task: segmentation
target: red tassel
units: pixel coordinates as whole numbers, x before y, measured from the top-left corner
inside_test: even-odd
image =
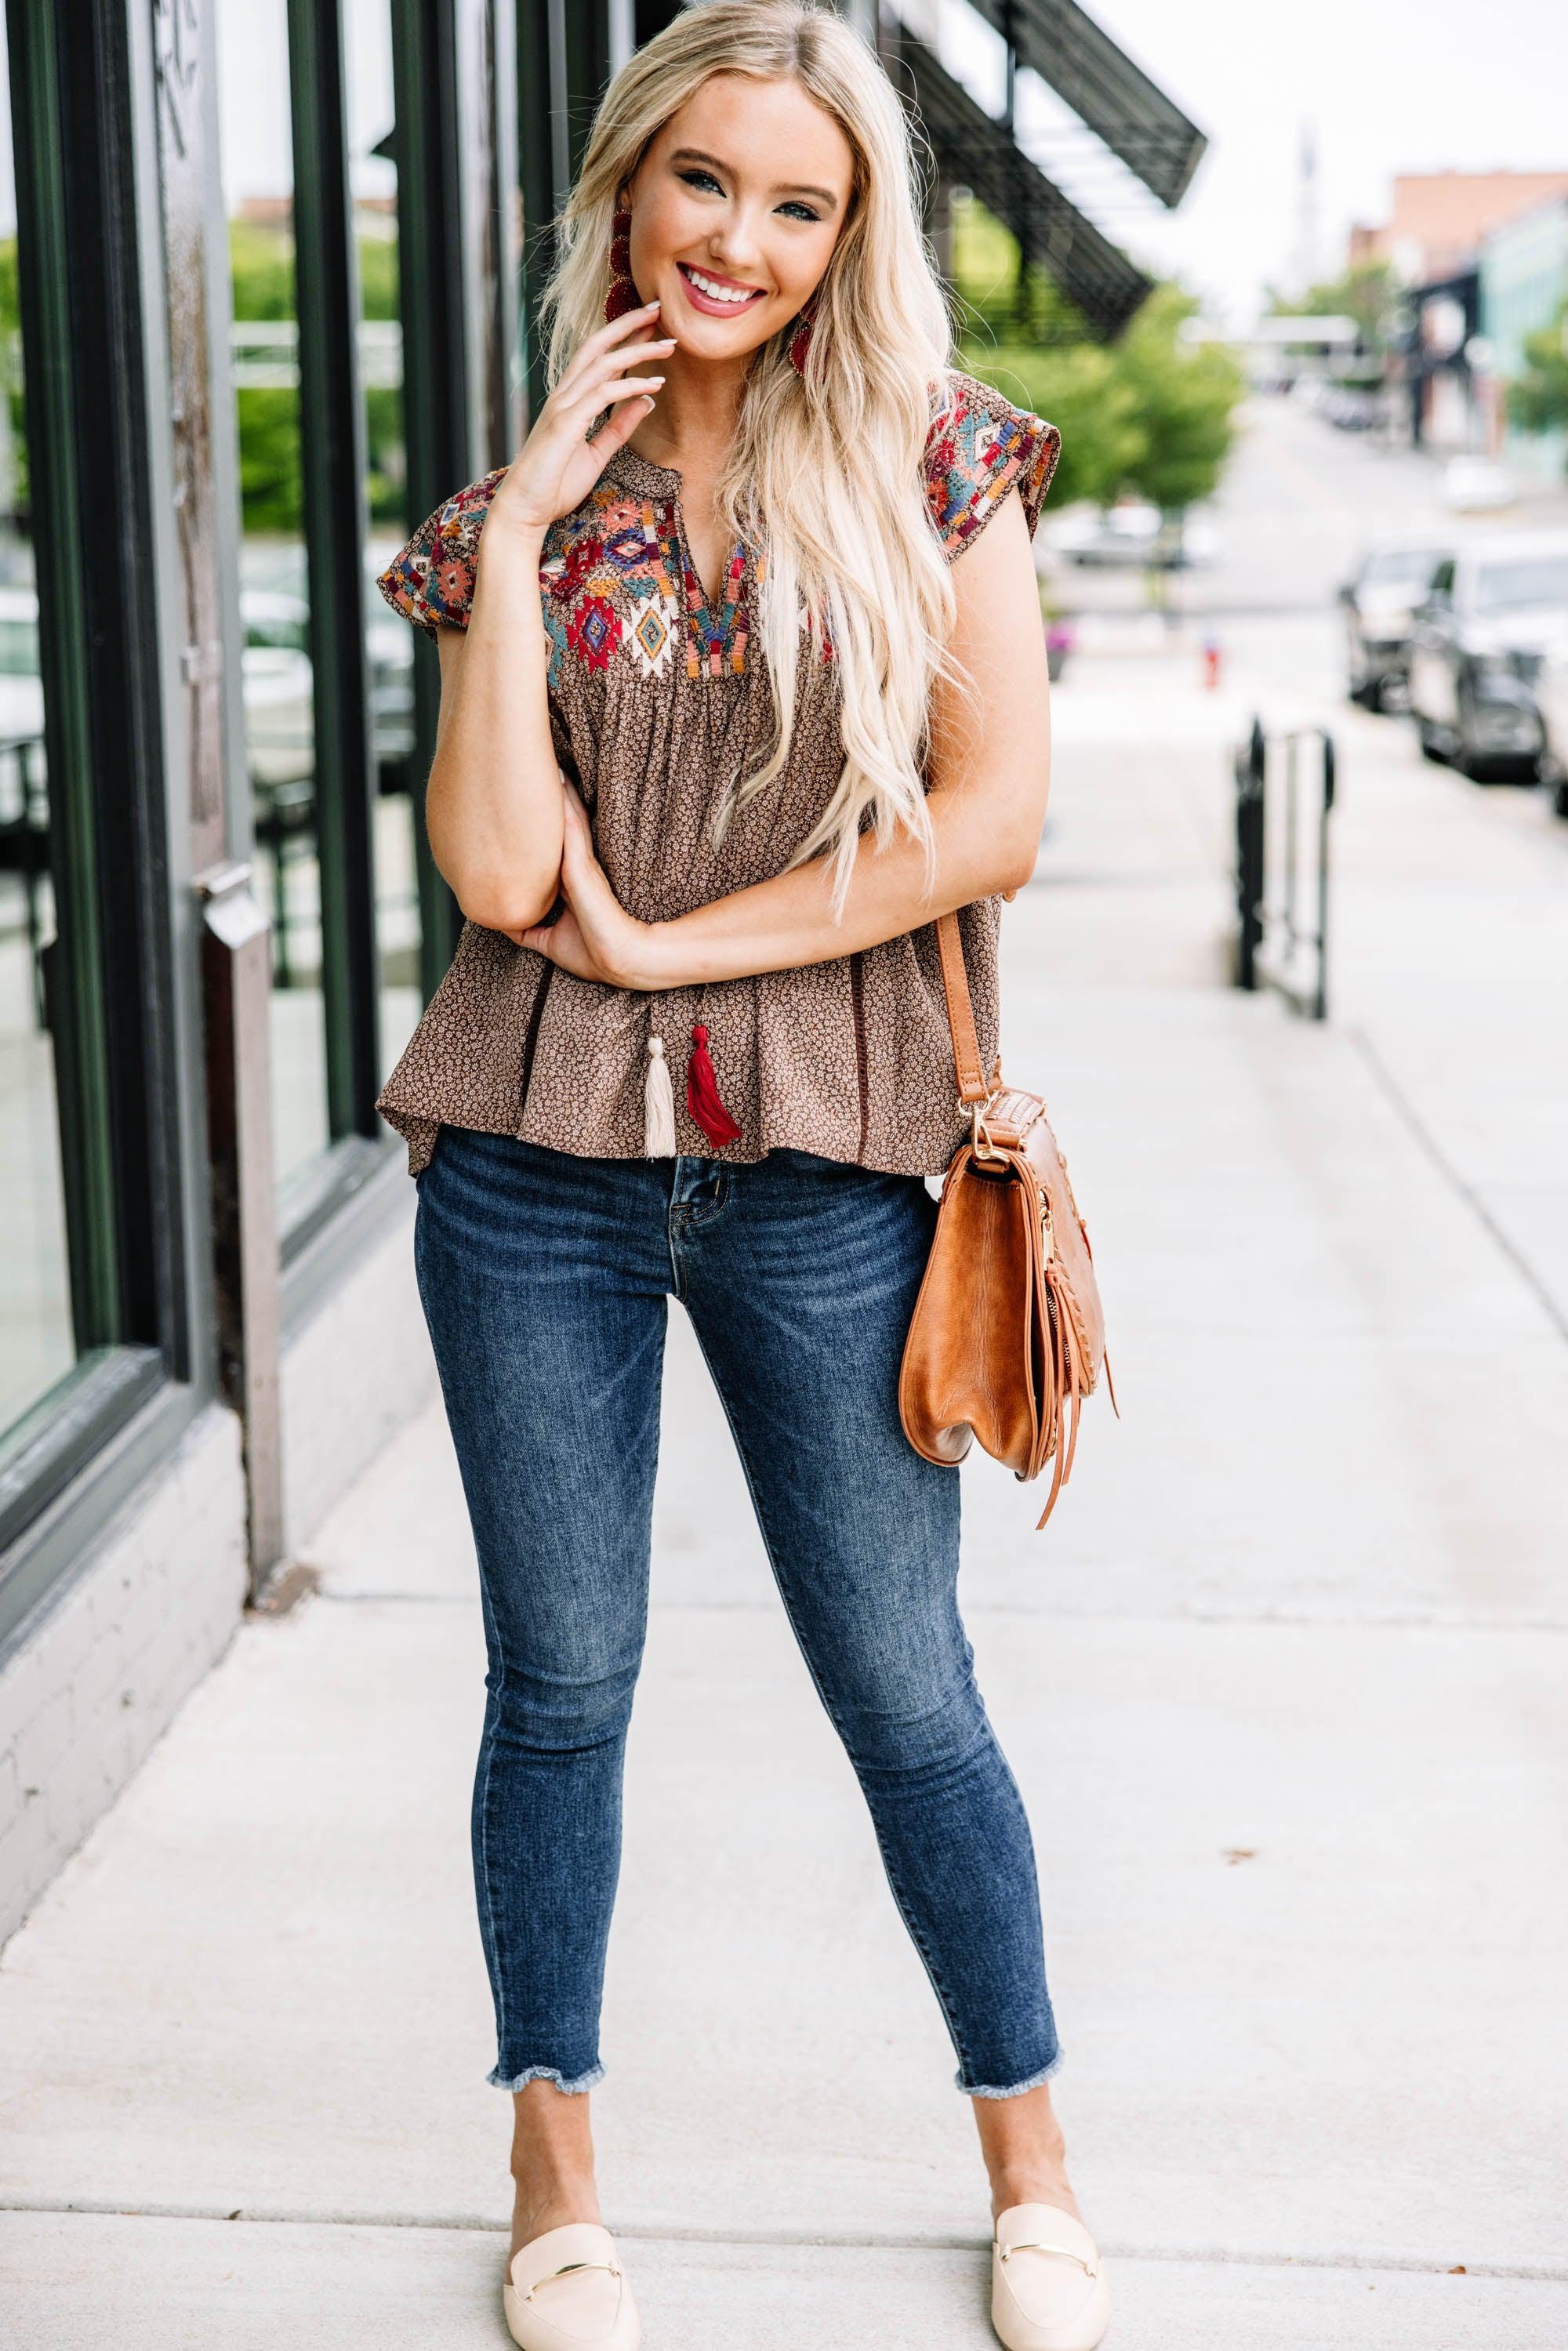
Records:
[[[713,1065],[706,1049],[708,1029],[699,1022],[692,1027],[693,1048],[688,1061],[686,1087],[687,1109],[693,1120],[717,1148],[741,1137],[741,1129],[734,1121],[720,1097]]]

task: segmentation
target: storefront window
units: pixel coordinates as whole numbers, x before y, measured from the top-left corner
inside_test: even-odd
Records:
[[[233,370],[238,433],[242,539],[240,570],[245,721],[253,809],[257,893],[272,925],[273,987],[271,1022],[275,1165],[285,1185],[326,1149],[329,1134],[309,583],[305,547],[288,43],[286,0],[217,0],[223,177],[233,286]]]
[[[365,413],[368,535],[366,571],[367,673],[371,694],[376,795],[374,831],[382,1074],[386,1073],[402,1051],[420,1013],[420,915],[415,854],[413,634],[375,590],[374,579],[419,518],[407,512],[402,340],[399,304],[399,234],[391,0],[347,0],[344,23],[347,51],[350,161],[361,308],[359,350]]]
[[[71,1316],[57,1065],[45,994],[46,952],[57,931],[57,909],[50,871],[50,825],[24,392],[23,345],[18,298],[16,194],[7,57],[0,44],[0,1197],[6,1205],[0,1225],[0,1428],[8,1426],[72,1366],[76,1353]]]

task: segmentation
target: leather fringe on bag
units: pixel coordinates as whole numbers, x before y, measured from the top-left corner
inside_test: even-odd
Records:
[[[1045,1526],[1073,1463],[1082,1400],[1097,1387],[1102,1366],[1116,1410],[1104,1341],[1103,1311],[1087,1234],[1041,1098],[1001,1084],[999,1059],[989,1087],[982,1075],[957,916],[947,913],[936,924],[960,1102],[971,1113],[971,1135],[956,1150],[945,1175],[936,1232],[902,1358],[898,1401],[904,1431],[915,1449],[934,1463],[956,1465],[975,1441],[1028,1482],[1054,1458],[1053,1479],[1036,1531]]]

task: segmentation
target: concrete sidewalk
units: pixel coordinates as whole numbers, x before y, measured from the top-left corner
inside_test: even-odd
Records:
[[[1568,1228],[1568,842],[1540,809],[1418,768],[1400,728],[1347,719],[1338,1021],[1319,1029],[1224,989],[1225,737],[1283,653],[1243,644],[1235,703],[1198,695],[1189,650],[1084,658],[1056,698],[1059,778],[1040,876],[1006,924],[1009,1073],[1046,1085],[1103,1266],[1123,1421],[1090,1407],[1072,1487],[1043,1538],[1032,1497],[987,1461],[966,1467],[965,1602],[982,1679],[1035,1822],[1066,2063],[1059,2087],[1084,2206],[1117,2266],[1113,2351],[1543,2351],[1568,2339],[1562,2099],[1568,1366],[1562,1234]],[[466,1530],[444,1424],[433,1407],[309,1546],[322,1591],[284,1619],[253,1621],[0,1962],[0,2297],[18,2345],[236,2347],[497,2346],[509,2104],[482,2082],[493,2051],[466,1849],[483,1653]],[[607,2213],[632,2262],[651,2351],[986,2346],[985,2189],[946,2035],[885,1887],[867,1820],[776,1603],[722,1417],[680,1311],[672,1313],[652,1638],[631,1739],[625,1857],[596,2105]]]

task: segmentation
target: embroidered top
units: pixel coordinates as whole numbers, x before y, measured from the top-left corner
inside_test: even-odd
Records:
[[[643,1155],[649,1038],[663,1037],[675,1068],[675,1151],[750,1162],[782,1145],[894,1173],[938,1174],[964,1135],[934,924],[834,959],[724,981],[645,993],[578,978],[539,954],[468,921],[451,966],[378,1099],[380,1111],[407,1142],[411,1174],[428,1164],[441,1122],[503,1133],[570,1152],[619,1157]],[[681,475],[622,446],[580,507],[550,526],[539,565],[550,724],[559,759],[588,807],[598,856],[622,906],[643,921],[667,920],[777,873],[819,818],[840,777],[842,757],[831,649],[803,664],[788,768],[736,813],[716,850],[706,822],[768,723],[769,682],[750,627],[767,554],[737,545],[711,606],[693,565],[680,506]],[[951,561],[977,536],[1016,484],[1033,535],[1060,451],[1057,428],[955,369],[928,437],[924,464],[931,520]],[[461,489],[422,523],[377,581],[386,601],[434,637],[439,624],[467,625],[480,531],[504,467]],[[998,896],[963,908],[959,917],[982,1061],[989,1069],[997,1054]],[[692,1117],[679,1078],[694,1024],[703,1023],[718,1091],[740,1134],[719,1145]]]

